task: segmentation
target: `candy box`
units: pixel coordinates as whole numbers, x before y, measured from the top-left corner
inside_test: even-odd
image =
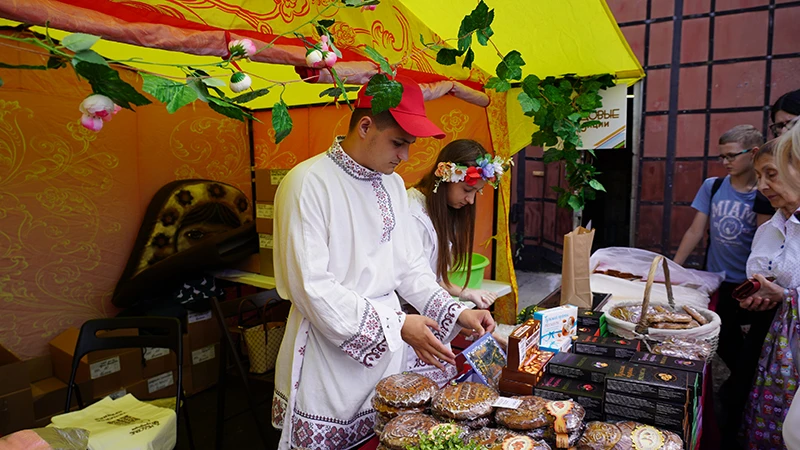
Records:
[[[579,308],[577,320],[578,320],[578,325],[582,327],[600,327],[600,318],[604,313],[600,311],[595,311],[588,309],[583,308]]]
[[[690,374],[689,381],[689,385],[695,385],[696,391],[695,396],[702,396],[703,379],[705,374],[706,365],[705,361],[683,358],[679,358],[643,352],[637,352],[630,360],[631,363],[665,368],[678,370],[694,374],[693,378]]]
[[[626,363],[618,366],[606,378],[606,391],[678,403],[685,406],[690,398],[690,393],[695,388],[688,383],[689,374],[685,372],[671,369]]]
[[[601,420],[603,401],[603,385],[579,380],[558,377],[551,375],[545,375],[536,386],[534,390],[534,395],[551,400],[572,400],[583,406],[586,411],[586,416],[585,421],[597,420]]]
[[[501,373],[503,369],[507,364],[506,354],[490,333],[486,333],[466,349],[462,352],[469,364],[483,383],[497,390]]]
[[[518,327],[509,335],[508,344],[508,367],[520,370],[527,356],[533,350],[538,349],[540,337],[540,323],[534,319],[529,319]]]
[[[575,336],[577,331],[577,323],[578,307],[570,305],[564,305],[562,306],[538,311],[534,313],[534,319],[540,321],[540,331],[541,335],[539,343],[540,348],[548,351],[559,352],[571,344],[572,336]]]
[[[574,353],[603,357],[629,360],[641,347],[641,341],[633,339],[626,339],[615,337],[601,337],[597,336],[581,335],[575,342],[573,348]]]
[[[593,357],[585,355],[562,352],[555,355],[549,362],[547,366],[547,370],[549,374],[556,376],[599,383],[604,383],[606,375],[614,370],[619,363],[611,360]]]

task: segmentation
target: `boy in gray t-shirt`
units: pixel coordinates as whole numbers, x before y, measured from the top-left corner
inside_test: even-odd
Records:
[[[754,312],[743,310],[732,296],[733,289],[746,280],[746,264],[757,225],[756,214],[753,210],[757,192],[757,179],[753,165],[754,154],[764,142],[762,134],[751,125],[739,125],[724,133],[719,140],[719,157],[729,173],[723,178],[709,178],[703,183],[691,206],[697,211],[692,224],[683,237],[674,260],[680,264],[684,263],[708,230],[710,238],[705,269],[712,272],[725,272],[725,279],[718,291],[716,310],[722,320],[718,353],[733,374],[723,385],[727,417],[722,426],[724,435],[733,438],[738,434],[741,418],[765,337],[774,315],[774,311]],[[745,338],[741,326],[750,324],[750,329]]]

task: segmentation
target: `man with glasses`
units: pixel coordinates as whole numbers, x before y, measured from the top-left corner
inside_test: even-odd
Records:
[[[719,140],[719,158],[729,173],[723,178],[710,178],[704,181],[691,206],[697,211],[692,224],[685,234],[674,259],[678,264],[683,264],[709,230],[709,242],[706,258],[706,270],[713,272],[725,272],[725,279],[718,291],[716,310],[722,320],[718,353],[733,374],[723,386],[728,419],[723,426],[723,435],[737,436],[745,402],[751,381],[738,378],[737,373],[752,373],[758,362],[761,345],[749,345],[749,341],[763,343],[772,319],[768,314],[750,312],[740,308],[738,301],[732,297],[733,289],[746,280],[746,264],[757,225],[756,214],[753,209],[757,191],[757,179],[753,164],[754,152],[765,142],[762,134],[752,125],[739,125],[724,133]],[[751,324],[747,344],[742,332],[742,325]]]

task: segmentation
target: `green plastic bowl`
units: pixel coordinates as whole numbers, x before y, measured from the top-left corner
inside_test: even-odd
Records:
[[[488,258],[478,253],[472,253],[472,263],[470,279],[467,287],[473,289],[477,289],[481,288],[484,277],[484,269],[488,266],[490,262]],[[456,286],[463,286],[466,280],[467,274],[466,267],[461,270],[450,272],[448,275],[450,283]]]

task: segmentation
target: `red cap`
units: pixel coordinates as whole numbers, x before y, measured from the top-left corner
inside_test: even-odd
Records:
[[[413,136],[418,137],[433,137],[438,139],[442,139],[446,136],[444,132],[426,117],[422,91],[418,84],[409,78],[402,76],[398,76],[394,79],[402,84],[403,88],[403,92],[401,100],[398,106],[388,110],[402,129]],[[371,108],[371,96],[367,96],[365,92],[367,85],[364,85],[359,92],[355,104],[355,108]]]

